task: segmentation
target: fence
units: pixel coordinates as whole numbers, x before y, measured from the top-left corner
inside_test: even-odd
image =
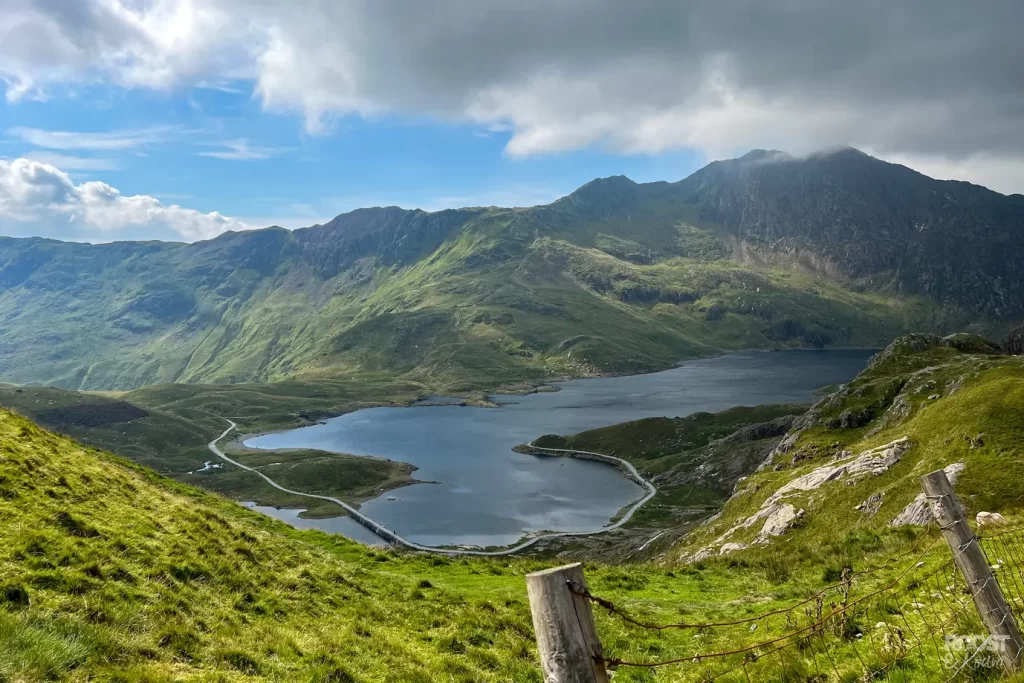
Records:
[[[1024,528],[997,527],[997,532],[976,537],[943,471],[922,476],[922,487],[942,534],[923,534],[913,547],[877,566],[855,571],[844,569],[836,582],[786,606],[745,617],[711,623],[656,623],[589,591],[581,565],[575,564],[528,575],[527,585],[545,683],[603,683],[609,680],[609,670],[660,671],[667,677],[658,680],[699,681],[845,683],[876,681],[988,681],[1019,672],[1024,643],[1013,612],[1024,608]],[[651,649],[650,656],[626,659],[604,653],[591,610],[605,610],[621,629],[649,634],[682,631],[692,635]]]

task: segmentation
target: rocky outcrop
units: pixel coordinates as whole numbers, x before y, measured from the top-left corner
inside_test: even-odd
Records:
[[[765,500],[755,513],[743,519],[722,534],[710,544],[697,551],[690,559],[695,561],[723,553],[727,545],[731,548],[728,552],[733,552],[738,544],[729,541],[739,531],[762,525],[752,544],[766,544],[774,537],[782,535],[798,520],[805,515],[805,511],[786,501],[790,497],[820,488],[827,483],[842,480],[852,484],[865,477],[881,475],[900,460],[911,444],[907,436],[854,456],[844,451],[833,463],[819,467],[784,484]]]
[[[884,499],[884,493],[880,492],[876,492],[863,502],[856,507],[855,509],[870,517],[872,517],[879,512]]]
[[[1007,524],[1007,520],[999,513],[992,513],[983,511],[976,514],[976,522],[978,527],[995,526],[1002,526]]]
[[[1005,340],[1004,345],[1008,352],[1013,355],[1024,355],[1024,325],[1021,325],[1010,332]]]
[[[807,474],[791,481],[776,491],[765,503],[770,504],[797,492],[817,489],[825,483],[846,477],[854,479],[869,475],[878,475],[883,473],[900,459],[910,445],[910,441],[906,436],[890,443],[864,452],[851,460],[848,452],[840,456],[835,464],[820,467]]]
[[[890,522],[890,526],[926,525],[932,521],[933,516],[928,506],[925,493],[921,493],[909,504]],[[955,484],[959,474],[967,467],[963,462],[952,463],[943,469],[951,484]]]

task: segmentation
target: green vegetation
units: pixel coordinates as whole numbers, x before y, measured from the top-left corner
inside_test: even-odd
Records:
[[[372,550],[317,532],[300,532],[223,500],[42,430],[21,418],[3,411],[0,426],[0,680],[193,681],[307,680],[312,681],[540,681],[522,575],[543,566],[539,561],[455,559]],[[682,567],[588,564],[587,574],[592,590],[637,615],[656,622],[742,618],[790,604],[833,580],[820,566],[796,557],[749,557]],[[639,631],[600,611],[597,624],[609,656],[641,661],[739,642],[727,633],[709,632],[697,642],[692,633]],[[839,533],[828,545],[834,563],[850,557],[856,567],[869,566],[908,548],[920,532],[884,531]],[[689,664],[665,670],[670,680],[699,681],[706,667]],[[759,681],[778,677],[776,662],[751,664]],[[623,668],[616,677],[624,681],[652,681],[649,671]],[[840,644],[835,654],[842,668],[855,671],[856,659]],[[867,591],[881,580],[868,577],[857,589]],[[744,627],[745,639],[759,637]]]
[[[263,505],[306,508],[305,516],[337,516],[342,511],[335,505],[281,492],[250,472],[231,467],[208,468],[204,465],[216,459],[206,446],[228,426],[221,415],[232,416],[245,434],[306,425],[325,415],[337,414],[370,405],[414,401],[416,394],[401,386],[365,381],[356,385],[334,383],[213,386],[191,385],[160,385],[116,397],[44,387],[17,387],[0,384],[0,405],[13,409],[51,429],[69,435],[96,448],[109,450],[167,476],[239,499]],[[309,450],[253,451],[228,441],[232,456],[249,466],[267,468],[274,479],[290,488],[342,498],[356,503],[412,481],[413,468],[405,463]]]
[[[703,412],[680,418],[648,418],[591,430],[570,436],[545,435],[533,441],[536,447],[588,451],[620,457],[634,464],[639,472],[657,488],[657,493],[625,525],[614,531],[596,536],[547,542],[541,548],[546,551],[583,558],[618,559],[628,558],[632,560],[659,555],[672,546],[698,523],[719,509],[728,498],[738,478],[750,474],[780,442],[797,415],[806,411],[807,405],[767,405],[755,407],[738,407],[717,413]]]
[[[709,543],[717,550],[719,536],[757,511],[779,487],[818,468],[907,437],[910,446],[897,461],[879,474],[829,483],[811,490],[794,492],[784,500],[805,512],[789,531],[760,549],[743,551],[754,555],[781,551],[827,563],[837,533],[848,529],[871,534],[886,528],[919,493],[918,475],[958,463],[965,466],[955,485],[968,511],[1014,511],[1024,499],[1024,358],[1000,354],[989,341],[968,335],[956,335],[943,339],[927,335],[912,335],[898,340],[874,358],[866,371],[803,415],[772,457],[771,466],[749,477],[726,505],[720,518],[691,534],[675,555],[683,558]],[[749,544],[760,531],[760,523],[731,533],[728,542]]]
[[[0,680],[194,681],[263,680],[362,681],[540,681],[522,575],[545,565],[537,560],[448,558],[370,549],[314,531],[301,532],[142,467],[47,432],[12,413],[0,414]],[[955,460],[967,464],[956,487],[971,510],[1000,510],[1013,517],[1020,504],[1024,442],[1024,359],[985,353],[965,340],[919,337],[902,340],[880,355],[868,370],[799,419],[796,438],[786,440],[772,467],[750,475],[719,519],[675,544],[656,565],[588,563],[590,589],[635,615],[655,623],[716,621],[748,617],[791,605],[836,580],[845,566],[861,569],[893,562],[892,569],[858,577],[853,594],[864,596],[919,559],[909,550],[925,535],[924,548],[936,532],[887,526],[890,518],[915,496],[915,475]],[[890,470],[850,486],[839,482],[799,500],[808,511],[800,524],[763,546],[680,566],[678,559],[754,508],[781,483],[829,461],[836,447],[857,451],[905,435],[916,443]],[[787,628],[785,623],[701,632],[640,630],[599,609],[598,626],[608,656],[637,661],[664,659],[751,643]],[[676,443],[714,448],[717,435],[744,421],[785,419],[790,407],[735,410],[661,426],[639,457],[660,464]],[[779,680],[801,670],[811,676],[823,655],[811,645],[781,664],[772,657],[748,663],[753,680]],[[923,618],[907,604],[883,600],[858,615],[849,627],[877,640],[876,621]],[[643,669],[620,668],[617,681],[702,680],[713,664],[686,662],[654,675]],[[830,656],[849,681],[861,676],[854,638],[830,634]],[[938,664],[927,658],[900,666],[910,681]],[[878,490],[885,493],[879,510],[870,515],[853,508]],[[928,568],[949,558],[941,540],[923,559]],[[621,443],[633,426],[584,437]],[[862,652],[872,669],[883,665],[884,650]],[[980,628],[968,612],[956,627],[969,634]],[[131,410],[111,405],[102,415],[127,417]],[[94,423],[97,410],[78,410],[78,421]],[[871,416],[855,427],[848,416],[867,409]]]
[[[551,205],[523,209],[473,208],[430,213],[392,208],[360,209],[320,226],[290,232],[279,228],[228,234],[196,244],[149,243],[77,244],[35,239],[0,239],[0,376],[8,381],[97,390],[123,390],[165,383],[345,382],[357,385],[391,379],[420,393],[466,392],[559,377],[662,369],[685,358],[731,349],[881,345],[908,330],[948,331],[970,325],[975,331],[1002,331],[1024,316],[1018,284],[1020,207],[1009,198],[943,183],[851,151],[771,165],[742,160],[714,163],[680,183],[635,184],[624,178],[599,179]]]
[[[590,430],[569,436],[544,435],[532,442],[539,447],[591,451],[620,457],[634,464],[642,474],[661,474],[678,464],[684,453],[705,447],[712,441],[731,435],[741,428],[805,412],[807,405],[765,405],[754,407],[738,407],[715,413],[699,412],[685,417],[671,418],[663,417],[647,418]]]

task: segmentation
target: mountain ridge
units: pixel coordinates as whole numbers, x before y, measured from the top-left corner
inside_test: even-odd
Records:
[[[292,378],[318,379],[386,371],[435,389],[458,390],[517,381],[658,369],[682,359],[727,349],[881,345],[900,333],[917,329],[944,333],[970,325],[974,331],[1000,334],[1024,317],[1024,284],[1011,275],[1024,269],[1024,202],[970,185],[938,181],[851,149],[802,159],[756,150],[740,159],[716,162],[677,182],[636,183],[623,176],[596,179],[551,204],[525,208],[476,207],[432,212],[390,206],[358,209],[319,225],[293,230],[276,227],[229,233],[196,243],[118,242],[96,245],[23,238],[0,239],[0,380],[90,389],[127,389],[162,382],[261,382]]]

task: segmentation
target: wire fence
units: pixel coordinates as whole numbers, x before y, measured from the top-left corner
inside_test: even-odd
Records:
[[[955,567],[955,557],[949,554],[939,535],[923,536],[917,545],[924,545],[907,560],[859,571],[844,570],[842,580],[788,606],[745,618],[711,623],[653,623],[637,618],[606,599],[572,585],[570,590],[634,627],[653,630],[686,629],[704,634],[700,641],[743,643],[724,650],[706,650],[696,645],[692,650],[664,660],[636,661],[607,657],[604,661],[610,668],[629,667],[657,668],[673,665],[689,665],[697,668],[699,681],[735,680],[852,681],[920,681],[988,680],[982,668],[1001,673],[1001,664],[974,607],[972,591]],[[1024,529],[1013,529],[980,541],[1006,597],[1019,610],[1024,603]],[[891,575],[881,586],[859,591],[859,579],[888,570]]]
[[[740,682],[771,681],[818,683],[886,681],[902,682],[919,681],[993,681],[1005,678],[1006,662],[1000,653],[1004,644],[980,615],[974,598],[994,580],[1009,606],[996,621],[1011,620],[1024,613],[1024,527],[1003,527],[951,548],[935,530],[922,534],[912,548],[876,566],[860,570],[844,569],[838,581],[788,605],[746,617],[712,622],[659,623],[591,592],[581,582],[568,581],[569,592],[620,624],[604,624],[621,636],[614,639],[607,654],[598,643],[594,657],[610,670],[639,669],[658,672],[657,680]],[[957,562],[976,543],[992,571],[988,580],[972,586]],[[648,648],[648,656],[635,644],[652,641],[639,636],[641,632],[691,631],[690,638],[673,637]],[[618,656],[615,651],[624,651],[636,656]]]

